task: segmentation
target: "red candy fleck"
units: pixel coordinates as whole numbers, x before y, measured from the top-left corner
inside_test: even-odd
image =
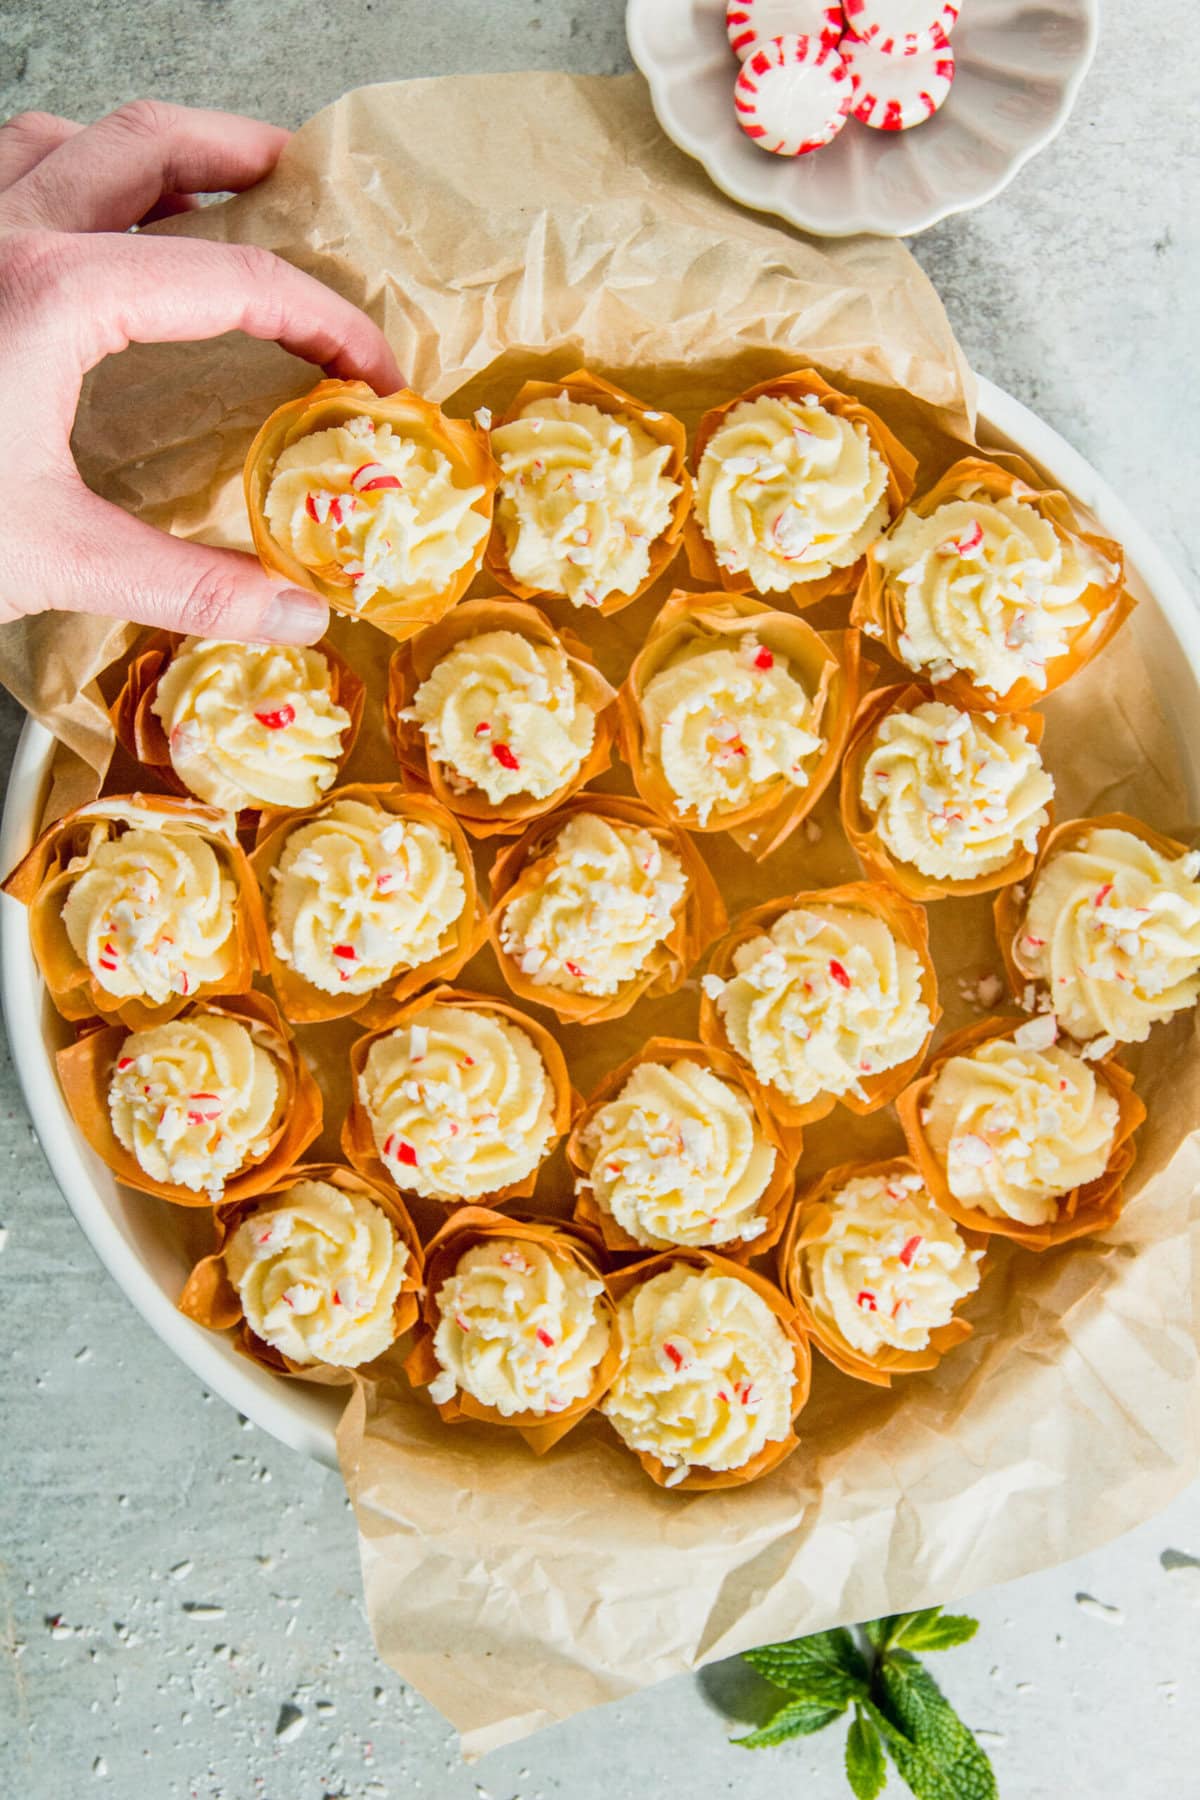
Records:
[[[564,965],[569,974],[576,979],[581,979],[583,972],[580,966],[571,960],[567,960]]]
[[[305,504],[305,510],[308,516],[316,523],[320,523],[315,504],[315,496],[310,492],[306,495]]]
[[[254,713],[255,719],[267,729],[273,731],[283,729],[291,725],[295,719],[295,708],[289,703],[285,703],[277,709]]]
[[[490,724],[486,721],[481,721],[475,728],[474,735],[478,737],[490,734],[491,728]]]
[[[877,1311],[877,1304],[875,1295],[870,1291],[861,1289],[856,1298],[856,1302],[859,1307],[873,1312]]]
[[[900,1253],[900,1261],[907,1267],[911,1267],[913,1259],[923,1240],[922,1236],[914,1235],[905,1244]]]
[[[555,1339],[542,1327],[538,1326],[536,1333],[538,1342],[547,1348],[553,1347],[555,1343]]]
[[[411,1166],[417,1166],[417,1156],[414,1147],[406,1142],[401,1142],[396,1153],[397,1159],[402,1165]]]
[[[461,1066],[466,1067],[474,1067],[474,1058],[467,1054],[461,1060]]]
[[[682,1369],[684,1362],[683,1353],[672,1343],[668,1341],[663,1344],[664,1352],[673,1365],[677,1370]]]
[[[333,946],[333,955],[341,959],[348,961],[353,961],[357,960],[356,953],[353,947],[349,945],[344,944]]]
[[[397,477],[386,472],[379,463],[368,462],[361,465],[353,472],[350,478],[351,486],[363,493],[381,490],[400,490],[403,484]]]
[[[774,657],[770,649],[764,646],[758,650],[753,660],[755,667],[761,670],[770,670],[774,664]]]
[[[1113,887],[1113,882],[1105,882],[1096,893],[1094,904],[1098,906],[1102,905],[1105,900],[1112,891]]]
[[[501,766],[511,771],[518,770],[520,766],[518,758],[507,744],[498,742],[492,745],[492,754]]]
[[[118,1072],[123,1072],[132,1066],[134,1059],[128,1056],[123,1056],[118,1061],[116,1065]]]
[[[970,528],[958,541],[958,550],[960,554],[964,554],[978,547],[983,539],[983,530],[978,520],[973,520]]]
[[[851,978],[844,966],[836,959],[831,959],[829,965],[829,973],[833,980],[846,989],[851,989]]]

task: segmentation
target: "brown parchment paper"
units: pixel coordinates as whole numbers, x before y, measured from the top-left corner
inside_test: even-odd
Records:
[[[1128,1058],[1149,1111],[1122,1215],[1103,1236],[1035,1257],[998,1243],[987,1282],[967,1310],[975,1332],[936,1367],[879,1391],[820,1366],[788,1463],[748,1488],[699,1495],[659,1490],[598,1421],[586,1420],[534,1468],[523,1445],[468,1422],[448,1430],[388,1358],[355,1385],[338,1435],[342,1465],[358,1517],[367,1602],[380,1653],[452,1719],[468,1752],[481,1752],[581,1709],[760,1642],[954,1597],[1080,1553],[1165,1505],[1200,1461],[1194,1247],[1200,1234],[1200,1046],[1193,1017],[1179,1018]],[[777,372],[811,366],[873,407],[919,460],[918,493],[973,447],[970,381],[935,294],[900,244],[875,238],[812,244],[737,209],[661,137],[639,79],[514,75],[413,82],[352,92],[297,134],[274,177],[252,193],[156,230],[267,244],[368,307],[385,327],[414,386],[462,417],[484,403],[498,414],[522,382],[586,366],[694,426],[704,411]],[[98,490],[160,525],[225,544],[248,545],[239,474],[245,449],[271,407],[312,387],[313,372],[271,347],[229,338],[206,346],[136,347],[100,369],[86,391],[76,438],[86,476]],[[1044,755],[1057,780],[1057,817],[1126,808],[1176,836],[1189,835],[1182,772],[1141,652],[1133,626],[1048,703]],[[93,784],[110,751],[99,675],[131,635],[104,623],[53,618],[0,631],[0,667],[13,689],[85,757]],[[731,915],[774,895],[858,878],[831,791],[787,845],[757,866],[724,836],[708,840]],[[977,1018],[962,990],[1001,972],[986,896],[942,899],[930,912],[946,1032]],[[696,1038],[699,994],[694,983],[612,1025],[554,1027],[583,1093],[652,1035]],[[390,644],[370,628],[335,621],[333,639],[368,684],[367,718],[346,779],[396,779],[378,723]],[[892,1108],[857,1120],[841,1109],[806,1130],[800,1181],[835,1163],[904,1153]],[[586,633],[607,679],[617,685],[684,563],[601,629],[546,604],[551,618]],[[352,1027],[334,1024],[301,1034],[336,1124]],[[540,1213],[569,1217],[572,1187],[560,1152],[545,1165],[533,1204]],[[458,979],[486,993],[503,991],[488,949]],[[819,630],[845,629],[849,601],[823,601],[804,615]],[[601,777],[605,791],[632,792],[625,770]],[[79,762],[61,771],[55,795],[83,779]],[[337,1155],[329,1131],[312,1156]],[[413,1208],[426,1237],[439,1221]]]

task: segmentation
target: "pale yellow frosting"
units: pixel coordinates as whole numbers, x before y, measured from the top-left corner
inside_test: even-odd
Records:
[[[836,569],[852,565],[885,527],[888,519],[888,467],[871,443],[866,427],[824,409],[814,395],[798,400],[765,395],[735,405],[708,441],[698,467],[696,516],[723,569],[747,574],[758,592],[784,591],[799,582],[823,578]]]
[[[742,1468],[772,1442],[785,1440],[791,1428],[795,1351],[779,1321],[764,1299],[743,1281],[714,1269],[698,1270],[679,1263],[631,1289],[618,1306],[618,1324],[623,1361],[618,1375],[600,1405],[622,1438],[633,1450],[654,1455],[681,1481],[693,1466],[713,1471]]]
[[[127,1036],[111,1075],[108,1098],[111,1122],[115,1135],[151,1179],[220,1197],[226,1182],[248,1163],[262,1159],[278,1121],[284,1096],[277,1062],[248,1025],[232,1017],[203,1011]]]
[[[530,588],[567,596],[576,605],[598,606],[612,593],[632,593],[647,576],[652,545],[669,526],[680,484],[664,472],[671,456],[670,446],[658,443],[632,416],[608,413],[564,393],[529,403],[516,419],[491,431],[491,446],[502,470],[496,510],[511,574]]]
[[[999,696],[1024,679],[1044,688],[1046,663],[1067,650],[1072,635],[1089,620],[1081,598],[1092,583],[1112,581],[1116,572],[1080,539],[1060,532],[1029,503],[1013,495],[991,501],[981,488],[969,483],[962,497],[947,501],[925,519],[910,508],[874,552],[889,584],[900,599],[903,621],[898,653],[908,667],[927,671],[932,680],[948,680],[957,671]]]
[[[738,810],[762,798],[769,789],[807,786],[814,758],[823,746],[812,698],[787,661],[747,633],[735,647],[723,648],[696,642],[647,682],[640,704],[648,752],[658,762],[682,812],[693,812],[702,826],[712,814]]]
[[[118,999],[138,998],[156,1004],[194,993],[204,984],[224,979],[231,967],[235,948],[236,886],[208,840],[190,826],[154,815],[155,824],[138,824],[114,837],[98,824],[92,831],[87,849],[67,866],[73,877],[62,910],[63,923],[72,948],[104,990]]]
[[[1043,1048],[1022,1045],[1020,1027],[1015,1040],[991,1039],[944,1063],[926,1097],[922,1120],[927,1140],[945,1170],[949,1189],[954,1198],[991,1216],[1039,1226],[1056,1218],[1061,1197],[1101,1176],[1107,1166],[1120,1115],[1116,1099],[1082,1058],[1054,1045]]]
[[[932,1025],[921,990],[922,967],[916,952],[896,938],[883,918],[851,906],[815,904],[784,913],[766,933],[749,940],[734,953],[734,975],[722,985],[718,976],[704,976],[705,990],[714,996],[731,1044],[749,1063],[757,1077],[802,1105],[822,1094],[865,1096],[863,1081],[916,1055]]]
[[[482,485],[459,486],[451,460],[439,449],[363,417],[304,436],[283,450],[276,462],[265,500],[265,516],[272,537],[307,567],[317,571],[334,566],[352,579],[351,604],[359,611],[376,596],[418,599],[440,595],[470,562],[489,528],[487,518],[473,507],[486,491]]]
[[[651,951],[670,933],[687,885],[683,865],[644,828],[610,820],[593,813],[578,813],[565,822],[545,860],[540,884],[505,906],[501,928],[502,948],[536,984],[597,996],[610,995],[638,975]]]
[[[688,1057],[668,1063],[646,1062],[634,1069],[618,1094],[596,1112],[583,1135],[583,1147],[590,1160],[589,1182],[598,1205],[641,1245],[652,1249],[713,1245],[760,1236],[767,1225],[757,1206],[772,1176],[777,1152],[763,1136],[746,1094]]]
[[[582,701],[567,656],[557,643],[541,644],[512,631],[497,630],[467,638],[448,652],[420,685],[405,716],[415,720],[423,732],[430,756],[443,767],[451,785],[464,791],[477,787],[495,804],[521,793],[544,800],[573,779],[593,745],[596,713]]]
[[[357,1088],[381,1159],[398,1185],[439,1200],[469,1199],[492,1193],[530,1175],[545,1156],[554,1128],[555,1091],[544,1061],[528,1034],[499,1014],[482,1007],[457,1007],[435,1004],[422,1011],[416,1023],[394,1030],[371,1045]]]
[[[303,1180],[255,1210],[242,1223],[224,1248],[225,1267],[240,1296],[246,1321],[256,1336],[296,1363],[354,1367],[382,1355],[395,1340],[395,1305],[411,1255],[382,1209],[365,1194],[317,1180]]]
[[[1063,849],[1046,860],[1028,891],[1023,923],[1014,944],[1015,961],[1030,981],[1046,984],[1052,1009],[1064,1029],[1079,1040],[1099,1035],[1126,1042],[1143,1042],[1153,1024],[1195,1004],[1200,991],[1200,853],[1191,852],[1171,860],[1123,829],[1093,828],[1075,849]]]
[[[416,967],[440,954],[463,911],[467,890],[451,838],[435,824],[419,819],[403,819],[358,799],[339,799],[287,835],[268,896],[274,951],[281,961],[323,992],[354,995],[369,992],[402,969]]]
[[[855,1351],[868,1358],[887,1348],[908,1352],[926,1349],[932,1332],[950,1321],[957,1303],[978,1288],[981,1251],[968,1249],[953,1221],[937,1207],[918,1175],[898,1172],[889,1176],[858,1176],[827,1198],[832,1217],[824,1236],[802,1246],[800,1253],[803,1281],[815,1319],[833,1330]]]
[[[1036,852],[1039,834],[1048,822],[1054,784],[1023,724],[1001,717],[968,713],[938,701],[886,715],[877,727],[862,766],[860,797],[883,844],[895,859],[935,879],[966,880],[1004,869],[1020,850]]]
[[[159,681],[153,709],[167,735],[172,768],[189,789],[207,803],[232,812],[248,807],[302,808],[315,803],[335,779],[350,715],[333,701],[330,665],[318,649],[273,645],[252,645],[189,637],[179,646]]]
[[[441,1405],[460,1390],[505,1416],[527,1412],[550,1417],[588,1396],[609,1343],[610,1325],[598,1302],[605,1286],[566,1255],[556,1255],[530,1240],[491,1237],[466,1251],[436,1295],[439,1318],[432,1345],[442,1371],[430,1385],[430,1395]]]

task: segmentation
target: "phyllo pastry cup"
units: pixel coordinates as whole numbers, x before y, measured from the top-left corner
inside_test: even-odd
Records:
[[[889,1387],[894,1376],[928,1370],[974,1329],[957,1311],[979,1287],[984,1240],[961,1228],[937,1206],[915,1165],[906,1156],[831,1167],[800,1195],[778,1254],[780,1280],[804,1328],[828,1360],[843,1373],[873,1385]]]
[[[655,810],[692,832],[727,831],[743,849],[760,859],[777,849],[817,803],[833,777],[846,741],[864,678],[858,632],[817,633],[803,620],[744,595],[674,593],[663,606],[620,692],[622,750],[640,794]]]
[[[575,1219],[599,1235],[608,1251],[629,1256],[686,1247],[712,1248],[730,1260],[744,1261],[771,1248],[781,1235],[791,1200],[798,1133],[785,1139],[761,1086],[726,1052],[701,1043],[655,1036],[600,1083],[570,1132],[565,1151],[576,1176]]]
[[[893,657],[959,705],[973,710],[1024,711],[1058,688],[1107,644],[1137,604],[1124,585],[1124,552],[1118,543],[1083,530],[1063,494],[1037,487],[1034,471],[1022,463],[1020,475],[979,458],[967,457],[954,464],[929,491],[908,506],[891,531],[871,546],[850,617],[870,638],[881,639]],[[1019,596],[1023,568],[1031,590],[1023,605]],[[921,524],[941,512],[941,524],[926,532]],[[903,565],[915,573],[907,584]]]
[[[772,1282],[725,1257],[700,1249],[676,1249],[629,1266],[609,1276],[609,1288],[616,1303],[621,1362],[601,1407],[618,1436],[657,1485],[688,1493],[744,1486],[776,1469],[797,1446],[795,1421],[807,1401],[811,1380],[811,1351],[796,1307]]]
[[[1113,1059],[1089,1061],[1055,1041],[1055,1026],[1048,1014],[1031,1019],[985,1018],[959,1031],[942,1043],[922,1075],[897,1099],[897,1112],[914,1162],[938,1205],[957,1223],[979,1234],[1002,1236],[1036,1252],[1109,1228],[1121,1214],[1125,1180],[1136,1157],[1134,1135],[1146,1114],[1129,1072]]]
[[[1153,1025],[1193,1006],[1200,995],[1200,854],[1129,815],[1116,813],[1064,822],[1048,834],[1029,879],[998,894],[994,909],[997,938],[1012,992],[1024,1009],[1053,1011],[1061,1029],[1101,1057],[1117,1043],[1145,1041]]]
[[[776,898],[742,914],[712,952],[702,983],[700,1037],[729,1054],[762,1085],[776,1118],[787,1132],[827,1116],[839,1103],[860,1116],[890,1104],[918,1072],[941,1013],[924,909],[886,885],[858,882]]]
[[[237,1350],[275,1373],[329,1381],[349,1379],[348,1370],[373,1362],[415,1324],[423,1278],[423,1254],[416,1228],[395,1192],[335,1163],[301,1164],[253,1198],[220,1205],[214,1212],[215,1249],[195,1265],[177,1303],[181,1313],[214,1332],[237,1331]]]
[[[683,538],[693,577],[739,593],[788,594],[799,609],[854,590],[862,572],[864,552],[897,515],[913,491],[917,462],[876,413],[806,368],[761,382],[702,416],[692,449],[697,495]]]
[[[437,405],[406,389],[380,398],[365,382],[325,380],[305,396],[281,406],[266,420],[248,451],[244,469],[244,488],[254,546],[266,569],[321,595],[335,611],[372,623],[401,641],[442,616],[464,595],[481,564],[490,526],[497,473],[484,434],[475,424],[446,416]]]
[[[514,600],[489,597],[465,602],[397,650],[390,663],[386,723],[406,787],[432,795],[452,812],[474,839],[517,834],[531,820],[551,810],[609,767],[616,728],[616,694],[596,668],[591,651],[571,631],[555,629],[539,608]]]
[[[366,689],[327,638],[315,646],[243,645],[161,631],[147,634],[131,661],[110,715],[119,743],[165,786],[253,822],[264,807],[296,808],[315,803],[336,781],[355,744],[362,719]]]
[[[500,851],[491,870],[490,935],[503,976],[516,995],[552,1009],[560,1019],[589,1024],[623,1016],[642,996],[675,992],[709,943],[724,930],[728,919],[716,882],[688,836],[637,799],[585,792],[533,824],[517,842]]]
[[[867,695],[859,707],[841,768],[840,805],[844,830],[866,873],[918,901],[990,892],[1023,879],[1034,865],[1039,845],[1051,828],[1054,783],[1038,755],[1046,721],[1040,712],[1008,713],[990,719],[954,706],[937,691],[911,684],[881,688]]]
[[[172,1019],[193,1000],[247,991],[266,958],[266,930],[256,884],[229,816],[198,803],[166,796],[135,794],[93,800],[50,825],[4,884],[4,891],[29,907],[31,946],[53,1003],[63,1017],[76,1021],[98,1017],[136,1029]]]
[[[577,1103],[561,1047],[546,1028],[509,1003],[488,995],[439,986],[408,1001],[352,1046],[350,1055],[353,1095],[343,1126],[342,1147],[350,1162],[368,1177],[420,1195],[449,1209],[484,1202],[493,1207],[533,1193],[540,1168],[570,1126]]]
[[[370,1018],[433,981],[453,979],[487,938],[470,847],[458,821],[437,801],[394,784],[354,783],[331,791],[316,805],[297,812],[264,812],[251,862],[262,893],[269,934],[268,969],[283,1012],[294,1023],[310,1023],[357,1015]]]
[[[491,428],[491,447],[500,469],[494,521],[485,564],[501,586],[521,600],[569,599],[573,604],[612,615],[631,603],[661,575],[677,554],[693,491],[686,465],[686,430],[680,421],[583,369],[555,382],[527,381]],[[579,413],[576,408],[594,409],[608,420],[602,429],[591,411]]]
[[[545,1453],[597,1406],[612,1380],[619,1361],[612,1304],[591,1237],[566,1223],[505,1217],[485,1207],[471,1206],[451,1217],[426,1248],[425,1292],[413,1348],[403,1366],[414,1387],[426,1388],[444,1423],[482,1422],[515,1430],[536,1454]]]
[[[250,993],[191,1004],[184,1013],[140,1031],[113,1024],[90,1030],[55,1056],[66,1105],[89,1145],[124,1184],[181,1206],[198,1207],[239,1201],[263,1192],[284,1175],[319,1134],[322,1123],[321,1092],[273,1002],[265,994]]]

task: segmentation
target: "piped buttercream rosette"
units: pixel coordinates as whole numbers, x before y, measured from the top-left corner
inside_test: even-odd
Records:
[[[1063,494],[1039,487],[1034,471],[1013,457],[1009,469],[974,457],[956,462],[929,491],[907,505],[890,530],[869,549],[850,618],[869,637],[882,641],[898,662],[936,687],[941,697],[972,710],[1019,712],[1037,704],[1084,666],[1109,642],[1136,604],[1124,583],[1124,556],[1120,544],[1086,530]]]
[[[618,1362],[612,1299],[599,1265],[596,1241],[573,1225],[545,1220],[511,1218],[474,1205],[455,1214],[426,1246],[425,1298],[405,1370],[414,1386],[427,1390],[444,1423],[479,1422],[515,1429],[537,1455],[551,1448],[596,1407],[614,1377]]]
[[[663,606],[632,665],[620,695],[622,749],[642,798],[689,831],[728,831],[742,848],[761,859],[778,848],[815,806],[833,778],[848,735],[865,674],[857,632],[817,633],[803,620],[746,596],[721,593],[697,595],[676,591]]]
[[[469,600],[397,650],[390,664],[386,722],[406,787],[430,794],[450,810],[474,838],[514,834],[609,768],[616,723],[615,693],[597,669],[591,651],[571,631],[557,629],[538,608],[511,598]]]

